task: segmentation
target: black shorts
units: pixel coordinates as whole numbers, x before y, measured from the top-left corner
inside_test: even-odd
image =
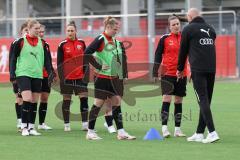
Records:
[[[36,93],[40,93],[41,91],[41,89],[42,79],[27,77],[29,76],[19,76],[21,77],[17,77],[17,83],[19,87],[21,92],[24,91],[29,90]]]
[[[49,78],[45,77],[42,79],[42,85],[41,92],[45,92],[50,93],[51,89],[51,85],[50,87],[48,83],[48,79]]]
[[[16,94],[20,92],[20,90],[17,84],[18,83],[12,83],[13,88],[13,92]]]
[[[67,94],[72,95],[74,93],[75,95],[79,95],[79,94],[84,92],[88,92],[88,87],[87,89],[88,83],[86,83],[81,79],[77,79],[75,80],[65,80],[64,83],[60,83],[60,86],[61,94]]]
[[[173,95],[177,96],[182,97],[186,96],[186,91],[187,77],[185,77],[182,79],[178,79],[178,80],[177,82],[177,77],[173,76],[163,76],[161,79],[161,83],[162,95]],[[168,86],[169,86],[169,82],[172,86],[173,87],[169,90],[169,88],[170,87],[164,87],[166,86],[166,83],[168,83]],[[168,88],[167,90],[166,88],[167,88]]]
[[[94,82],[95,90],[95,98],[101,99],[104,100],[113,96],[123,96],[123,83],[120,82],[123,81],[118,79],[118,78],[111,79],[103,78],[96,77],[98,78],[95,78],[95,84]]]
[[[116,90],[117,95],[121,96],[122,97],[123,97],[124,89],[124,84],[122,79],[118,79],[114,81],[113,80],[113,85]]]
[[[19,98],[22,98],[21,94],[20,89],[17,84],[18,83],[12,83],[13,88],[13,92],[18,95]]]

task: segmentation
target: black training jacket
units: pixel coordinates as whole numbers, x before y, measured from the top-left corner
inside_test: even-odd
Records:
[[[216,33],[213,27],[206,23],[204,19],[201,17],[196,17],[183,29],[179,53],[178,62],[178,68],[176,68],[180,71],[183,71],[187,56],[189,57],[189,61],[191,69],[191,71],[200,72],[216,72],[216,56],[215,45]]]

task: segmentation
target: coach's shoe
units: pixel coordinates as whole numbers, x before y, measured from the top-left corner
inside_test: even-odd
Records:
[[[52,130],[52,128],[44,123],[41,124],[43,125],[38,125],[38,129],[41,130]]]
[[[172,135],[171,134],[169,131],[167,127],[167,125],[163,125],[162,128],[162,133],[164,138],[168,138]]]
[[[29,136],[29,132],[27,128],[23,128],[22,131],[22,136]]]
[[[186,137],[186,135],[181,131],[180,127],[175,127],[174,137]]]
[[[70,124],[71,123],[68,123],[64,124],[64,131],[66,132],[70,132],[71,131]]]
[[[116,130],[114,126],[112,125],[113,126],[108,126],[106,122],[105,121],[104,125],[107,129],[109,133],[116,133]]]
[[[88,131],[88,122],[82,122],[82,126],[81,130],[84,131]]]
[[[119,131],[118,129],[117,139],[120,140],[135,140],[136,138],[137,137],[128,134],[124,129],[120,129]]]
[[[32,128],[30,129],[29,130],[29,135],[38,136],[40,136],[42,134],[38,132],[33,128]]]
[[[204,140],[204,135],[202,134],[196,133],[195,132],[192,136],[187,138],[187,141],[190,142],[202,142],[203,138]]]
[[[96,132],[93,130],[91,130],[89,129],[86,135],[86,139],[89,140],[101,140],[102,138],[98,136]]]
[[[216,131],[209,133],[208,134],[205,140],[204,138],[202,141],[202,143],[212,143],[217,141],[220,140],[220,139]]]

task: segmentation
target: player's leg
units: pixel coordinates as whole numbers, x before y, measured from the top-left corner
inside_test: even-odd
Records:
[[[104,103],[104,105],[103,105],[105,108],[105,121],[104,125],[107,129],[109,133],[116,133],[116,130],[113,124],[113,120],[112,109],[112,104],[110,99],[107,99]]]
[[[23,101],[21,95],[20,90],[17,84],[17,82],[13,82],[15,83],[12,83],[13,88],[13,92],[14,92],[16,98],[15,101],[15,108],[17,119],[17,126],[16,124],[18,131],[21,131],[21,119],[22,105]]]
[[[71,131],[70,122],[70,108],[72,95],[74,90],[73,81],[71,80],[65,80],[65,82],[64,83],[60,83],[60,91],[63,97],[62,107],[62,111],[64,123],[64,131],[67,131],[65,132]]]
[[[49,85],[48,82],[48,78],[44,78],[42,81],[42,86],[40,98],[40,103],[38,112],[39,114],[39,122],[38,129],[47,130],[51,130],[52,128],[48,126],[45,122],[46,115],[47,113],[48,105],[48,101],[49,95],[51,90]]]
[[[29,121],[28,126],[29,134],[32,135],[37,136],[42,134],[38,133],[35,129],[35,123],[37,111],[37,104],[40,96],[41,90],[42,79],[32,78],[31,79],[31,84],[32,100],[31,105],[29,109],[29,116],[28,123]]]
[[[96,120],[100,111],[101,107],[103,106],[104,102],[107,98],[109,95],[108,89],[109,87],[110,80],[102,78],[96,78],[94,85],[95,87],[94,95],[95,93],[94,103],[89,113],[89,120],[88,131],[86,135],[86,139],[91,140],[98,140],[102,139],[96,133],[94,129],[95,129],[95,126]]]
[[[162,127],[162,131],[163,137],[165,137],[166,138],[171,136],[171,134],[168,129],[168,125],[169,113],[170,105],[172,100],[172,96],[174,92],[174,84],[175,80],[174,77],[167,76],[163,76],[161,79],[161,85],[162,97],[163,95],[162,100],[161,115]],[[172,86],[171,88],[168,86]]]
[[[75,88],[74,89],[75,94],[79,96],[80,102],[80,109],[82,121],[82,129],[83,131],[87,131],[88,129],[88,107],[89,109],[88,102],[88,90],[87,86],[88,84],[83,82],[83,80],[82,79],[78,79],[75,84],[76,84]]]
[[[28,127],[28,123],[29,111],[31,106],[32,100],[31,83],[31,82],[30,78],[25,76],[20,76],[22,77],[17,77],[17,82],[19,89],[20,89],[23,101],[21,113],[21,117],[22,121],[21,126],[22,132],[22,136],[28,136],[29,134]]]
[[[175,129],[174,136],[177,137],[184,137],[186,136],[182,131],[180,128],[182,119],[182,107],[183,97],[187,96],[186,95],[186,89],[187,81],[187,77],[182,78],[184,79],[176,79],[174,87],[175,88],[174,91],[175,98],[174,103],[175,108],[174,109],[174,115],[175,125]]]

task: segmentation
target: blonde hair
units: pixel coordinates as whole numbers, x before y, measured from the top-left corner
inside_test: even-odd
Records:
[[[28,21],[24,22],[21,26],[20,31],[22,32],[24,28],[28,27]]]
[[[33,19],[34,20],[28,20],[28,28],[32,28],[35,24],[40,24],[38,21]]]
[[[41,24],[40,23],[40,28],[46,29],[45,28],[47,27],[45,25]]]
[[[118,24],[118,22],[116,18],[109,16],[105,18],[103,24],[104,22],[104,28],[105,30],[107,26],[110,25],[111,27],[117,24]]]

